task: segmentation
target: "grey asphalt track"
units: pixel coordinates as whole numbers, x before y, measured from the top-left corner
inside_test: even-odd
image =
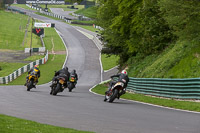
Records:
[[[92,131],[99,133],[200,133],[200,114],[181,111],[157,107],[140,103],[122,100],[117,100],[112,103],[103,102],[103,96],[96,95],[88,91],[91,87],[100,82],[101,73],[99,59],[99,50],[92,41],[79,32],[74,28],[62,22],[57,21],[44,17],[33,14],[30,15],[46,22],[55,23],[57,29],[61,34],[67,46],[69,55],[66,64],[69,68],[76,68],[80,78],[76,87],[71,94],[66,90],[56,96],[49,95],[50,89],[48,84],[37,86],[37,89],[32,89],[29,93],[24,86],[0,86],[0,113],[8,115],[22,118],[48,124],[81,130]]]
[[[49,9],[53,12],[51,13],[57,14],[63,16],[64,16],[69,19],[77,19],[77,17],[69,15],[69,14],[75,12],[73,11],[64,11],[63,9],[59,8],[51,8]]]

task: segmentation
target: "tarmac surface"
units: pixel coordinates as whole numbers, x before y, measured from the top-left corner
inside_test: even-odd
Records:
[[[50,89],[49,84],[39,85],[37,89],[33,89],[29,92],[27,92],[25,87],[20,85],[14,86],[0,86],[0,113],[35,121],[42,123],[88,131],[91,131],[99,133],[200,133],[200,113],[195,113],[154,106],[137,102],[124,100],[116,100],[112,103],[103,102],[104,97],[89,92],[89,89],[100,82],[102,74],[99,58],[100,52],[93,42],[93,41],[88,38],[71,26],[61,22],[30,13],[31,16],[45,22],[55,23],[56,27],[63,39],[68,49],[68,56],[65,63],[70,69],[74,67],[77,71],[79,76],[79,80],[76,88],[71,93],[66,90],[56,96],[49,95]],[[109,76],[108,77],[103,80],[106,80]]]

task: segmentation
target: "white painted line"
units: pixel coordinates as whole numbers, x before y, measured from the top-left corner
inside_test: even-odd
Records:
[[[93,35],[91,35],[85,32],[78,29],[77,30],[90,39],[93,39]]]
[[[67,61],[68,57],[68,50],[66,44],[61,35],[63,35],[55,28],[54,28],[60,37],[62,41],[64,44],[66,51],[66,57],[64,65],[63,63],[63,69]]]
[[[111,71],[112,70],[118,67],[119,65],[116,66],[108,70],[104,71],[105,72]]]
[[[103,80],[103,68],[101,60],[101,52],[99,55],[99,59],[101,70],[101,83]]]

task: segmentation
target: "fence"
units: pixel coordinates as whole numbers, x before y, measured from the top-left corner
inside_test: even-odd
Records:
[[[7,76],[3,77],[0,77],[0,84],[7,84],[7,83],[12,81],[17,78],[17,77],[30,70],[34,65],[38,65],[45,64],[48,59],[48,50],[44,58],[37,60],[26,65],[20,68]]]
[[[130,80],[128,84],[127,89],[136,93],[151,95],[165,97],[169,98],[188,99],[200,99],[200,78],[182,79],[171,79],[153,78],[130,78]]]

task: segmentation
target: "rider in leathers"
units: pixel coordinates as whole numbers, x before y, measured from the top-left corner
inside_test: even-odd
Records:
[[[129,78],[127,74],[126,70],[123,70],[121,73],[111,76],[111,78],[116,77],[118,77],[118,80],[116,81],[111,81],[109,86],[110,86],[108,90],[107,92],[106,90],[106,93],[111,89],[113,85],[114,85],[119,81],[124,83],[124,88],[120,94],[119,92],[118,100],[121,95],[126,93],[126,88],[129,81]],[[104,101],[108,100],[106,98],[105,97]]]
[[[33,88],[36,88],[36,84],[38,83],[38,79],[40,78],[40,74],[39,65],[36,65],[28,71],[28,75],[29,74],[33,72],[35,73],[36,77],[37,77],[36,82],[37,83],[33,84]],[[26,83],[23,85],[26,86],[28,81],[29,75],[26,77]]]
[[[75,86],[77,84],[78,76],[75,69],[71,71],[73,72],[70,73],[70,76],[74,76],[75,78]]]
[[[61,76],[65,78],[65,81],[66,85],[69,79],[70,73],[68,71],[68,67],[64,67],[64,68],[56,72],[52,80],[52,85],[50,86],[51,88],[59,76]]]

